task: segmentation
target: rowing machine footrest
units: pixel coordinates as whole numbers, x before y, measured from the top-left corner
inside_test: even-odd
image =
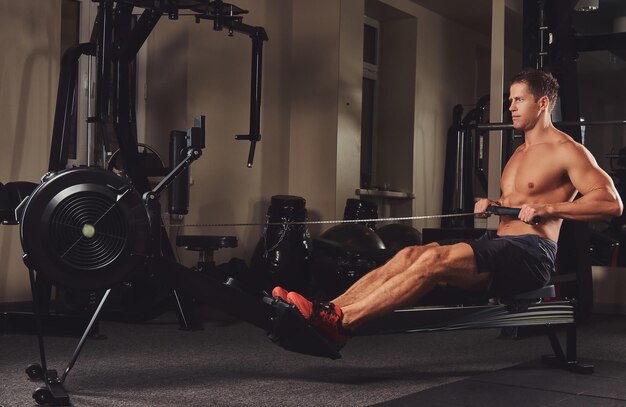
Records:
[[[267,298],[263,300],[270,303],[274,309],[274,325],[272,331],[268,333],[268,337],[275,343],[287,350],[312,356],[327,357],[333,359],[337,359],[341,358],[338,347],[320,335],[300,313],[293,305],[277,299],[271,299]]]

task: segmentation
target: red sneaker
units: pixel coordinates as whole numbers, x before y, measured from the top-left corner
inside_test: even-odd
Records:
[[[296,306],[305,319],[309,320],[312,314],[313,310],[313,303],[301,295],[295,292],[289,292],[286,297],[286,301]]]
[[[342,346],[346,343],[351,336],[341,325],[341,321],[343,317],[342,309],[332,303],[321,303],[319,302],[313,303],[299,294],[291,291],[287,296],[287,301],[296,306],[302,315],[319,331],[328,339]]]
[[[272,291],[272,297],[286,301],[287,301],[288,291],[283,288],[279,286],[276,286]]]

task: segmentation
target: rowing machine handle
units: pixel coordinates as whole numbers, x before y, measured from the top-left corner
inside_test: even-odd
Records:
[[[503,207],[499,206],[491,205],[487,207],[487,213],[498,215],[503,215],[515,217],[518,217],[520,212],[520,208]],[[540,216],[535,216],[533,219],[533,224],[538,224],[542,220]]]

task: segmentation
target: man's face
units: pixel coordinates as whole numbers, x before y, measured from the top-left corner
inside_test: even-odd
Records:
[[[546,102],[547,98],[545,96],[540,98],[536,101],[534,96],[529,90],[527,84],[523,82],[516,83],[513,83],[510,88],[510,95],[509,99],[511,103],[509,110],[512,114],[513,125],[516,130],[527,130],[533,128],[535,124],[536,124],[541,113],[546,107]]]

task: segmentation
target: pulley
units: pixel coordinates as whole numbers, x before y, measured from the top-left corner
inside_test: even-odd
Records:
[[[90,291],[108,288],[127,280],[133,274],[142,270],[149,252],[150,218],[139,193],[125,176],[94,167],[82,167],[64,170],[46,175],[27,200],[20,213],[20,234],[26,265],[52,283],[69,289]]]

